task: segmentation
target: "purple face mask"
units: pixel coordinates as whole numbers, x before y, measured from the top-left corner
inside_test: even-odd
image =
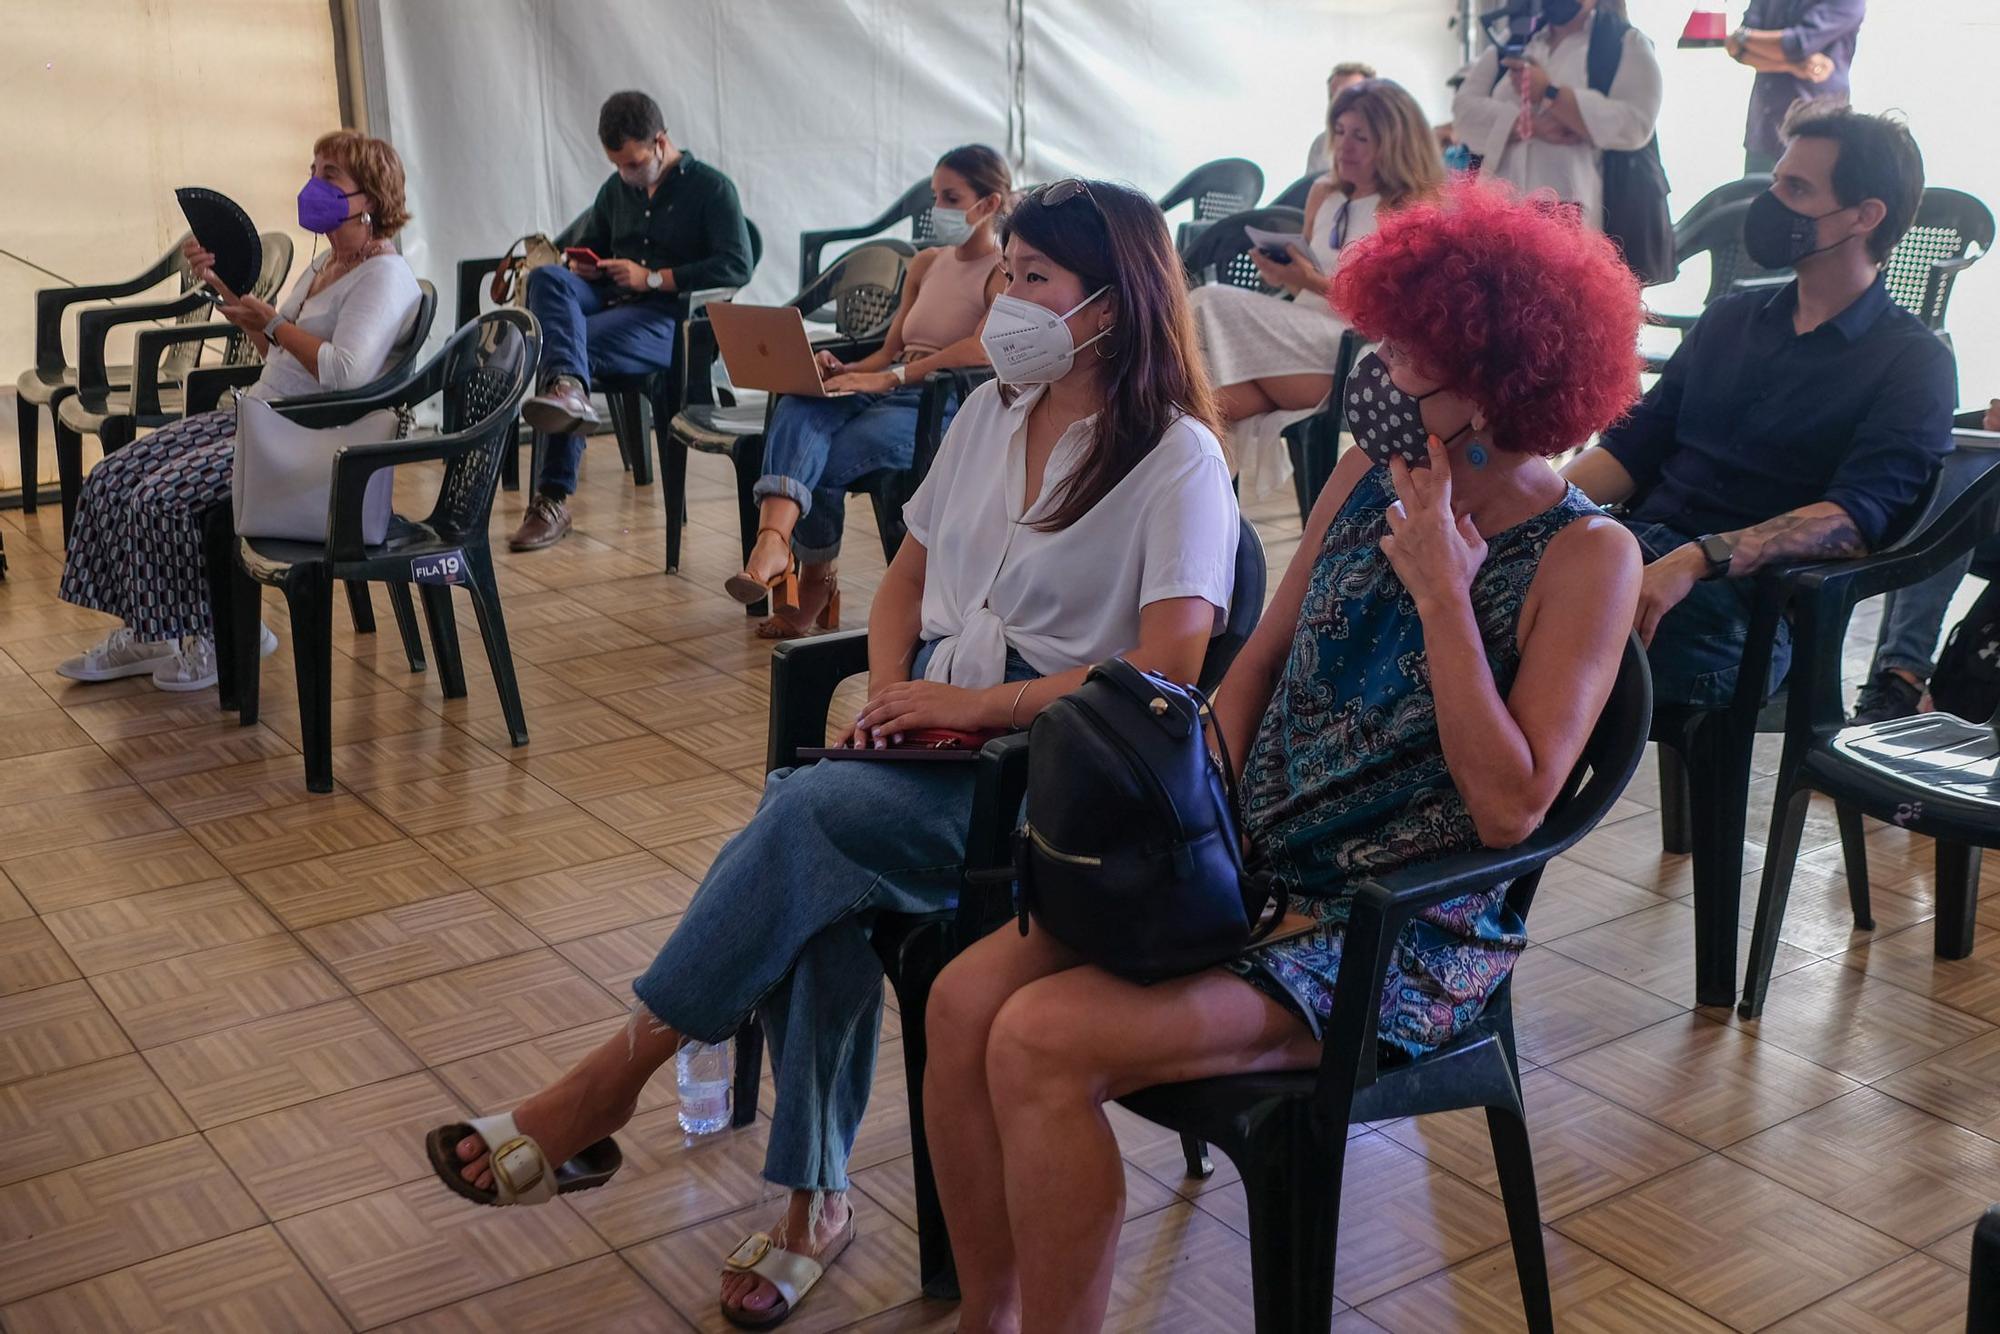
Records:
[[[322,177],[314,176],[308,180],[298,195],[298,221],[302,229],[317,234],[329,234],[345,223],[349,217],[348,199],[362,191],[344,192],[332,182]]]

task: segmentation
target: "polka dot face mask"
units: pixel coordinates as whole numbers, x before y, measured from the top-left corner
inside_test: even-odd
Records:
[[[1362,452],[1377,466],[1386,466],[1391,457],[1399,457],[1412,468],[1429,466],[1428,443],[1432,435],[1422,420],[1421,401],[1441,391],[1442,387],[1420,394],[1407,393],[1394,385],[1387,364],[1372,351],[1356,362],[1348,379],[1346,413],[1349,432]],[[1471,429],[1470,422],[1452,435],[1453,441]]]

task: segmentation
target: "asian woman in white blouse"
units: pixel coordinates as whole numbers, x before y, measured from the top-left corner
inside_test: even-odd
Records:
[[[1444,167],[1435,134],[1412,96],[1392,80],[1370,78],[1341,89],[1327,111],[1332,170],[1312,185],[1306,204],[1304,234],[1281,262],[1254,248],[1249,256],[1275,295],[1216,283],[1197,288],[1190,296],[1198,334],[1247,495],[1259,497],[1281,485],[1288,474],[1280,434],[1287,425],[1322,409],[1329,395],[1344,325],[1327,302],[1343,249],[1375,231],[1378,214],[1433,197],[1444,182]]]
[[[1002,227],[1004,286],[981,336],[1001,382],[973,392],[954,419],[930,474],[904,511],[909,530],[870,611],[868,702],[846,725],[848,745],[885,748],[913,728],[1016,729],[1081,682],[1089,665],[1115,655],[1181,680],[1193,680],[1231,599],[1238,515],[1194,341],[1179,262],[1158,207],[1135,191],[1101,182],[1063,181],[1031,192]],[[854,1235],[846,1162],[870,1090],[882,1005],[882,978],[868,935],[878,913],[936,911],[956,896],[972,795],[971,766],[889,760],[816,764],[769,776],[758,814],[717,856],[677,929],[635,985],[635,1020],[502,1122],[441,1127],[432,1136],[434,1168],[456,1192],[490,1203],[534,1202],[510,1183],[576,1178],[574,1159],[626,1124],[642,1087],[687,1038],[720,1043],[757,1012],[772,1043],[777,1085],[764,1176],[791,1193],[783,1214],[731,1255],[720,1293],[726,1319],[761,1326],[790,1311]],[[501,1140],[500,1180],[488,1149]],[[599,1148],[581,1166],[609,1160]]]

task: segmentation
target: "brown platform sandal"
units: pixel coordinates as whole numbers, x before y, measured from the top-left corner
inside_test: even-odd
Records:
[[[841,596],[836,568],[829,567],[823,580],[812,580],[815,588],[823,582],[828,590],[827,601],[809,623],[794,617],[801,606],[806,582],[801,574],[795,586],[794,596],[788,605],[774,609],[773,614],[757,626],[755,632],[758,638],[768,640],[788,640],[807,636],[815,630],[829,631],[839,629],[841,614]]]
[[[797,606],[800,565],[797,555],[791,554],[786,568],[777,575],[765,580],[758,579],[745,570],[731,576],[725,581],[725,591],[736,601],[748,607],[771,596],[774,606]],[[779,536],[786,541],[789,553],[789,539],[777,529],[767,527],[758,529],[757,540],[767,533]]]

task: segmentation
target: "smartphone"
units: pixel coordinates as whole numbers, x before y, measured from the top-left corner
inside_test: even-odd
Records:
[[[602,262],[599,256],[592,250],[586,247],[570,247],[563,250],[564,258],[570,261],[592,267],[600,266]]]

